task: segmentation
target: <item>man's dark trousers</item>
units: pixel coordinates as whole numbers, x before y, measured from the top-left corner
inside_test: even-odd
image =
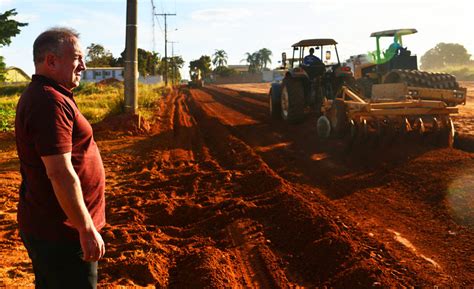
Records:
[[[49,241],[41,240],[20,231],[20,235],[27,250],[30,258],[32,260],[35,277],[35,289],[63,289],[67,288],[76,289],[95,289],[97,285],[97,262],[86,262],[82,260],[83,253],[79,241]]]

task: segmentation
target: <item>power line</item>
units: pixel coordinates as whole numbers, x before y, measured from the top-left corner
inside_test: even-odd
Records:
[[[160,27],[161,33],[165,34],[165,33],[162,27],[161,28],[161,24],[160,19],[156,16],[155,11],[156,11],[156,7],[153,0],[151,0],[151,3],[153,11],[153,25],[155,24],[154,22],[156,17],[156,22],[158,22],[158,27]]]
[[[153,47],[153,51],[156,51],[156,47],[155,30],[155,6],[153,0],[151,0],[152,10],[152,35]]]

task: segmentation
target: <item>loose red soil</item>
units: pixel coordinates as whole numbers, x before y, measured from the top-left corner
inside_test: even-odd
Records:
[[[173,92],[162,100],[153,125],[144,133],[130,121],[126,129],[114,125],[124,120],[110,119],[96,127],[96,135],[107,173],[107,225],[102,232],[108,252],[100,263],[99,280],[101,286],[155,286],[159,288],[275,288],[328,286],[346,288],[420,286],[467,287],[474,285],[474,196],[474,154],[462,150],[439,148],[396,140],[381,145],[376,142],[350,147],[340,140],[321,141],[316,138],[314,116],[310,115],[304,123],[296,126],[268,119],[266,92],[255,93],[218,87],[209,87],[199,90]],[[15,218],[18,186],[20,181],[13,134],[0,133],[0,286],[29,286],[33,280],[28,257],[18,237]]]

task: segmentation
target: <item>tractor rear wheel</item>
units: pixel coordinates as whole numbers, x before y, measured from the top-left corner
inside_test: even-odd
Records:
[[[281,119],[281,87],[275,88],[277,87],[273,87],[270,89],[269,96],[269,108],[270,116],[274,119]]]
[[[281,114],[282,118],[288,122],[293,124],[301,122],[303,120],[304,116],[305,99],[304,96],[304,88],[302,80],[294,78],[285,78],[283,81],[281,96]]]

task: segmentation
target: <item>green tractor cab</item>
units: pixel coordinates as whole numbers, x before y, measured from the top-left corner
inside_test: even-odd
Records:
[[[376,50],[369,55],[372,57],[372,62],[380,65],[391,61],[400,56],[404,57],[407,56],[411,56],[410,60],[414,61],[414,68],[412,69],[417,69],[416,56],[412,56],[410,51],[403,47],[403,41],[402,36],[409,35],[417,33],[417,29],[397,29],[393,30],[388,30],[376,32],[372,33],[370,36],[376,38]],[[381,50],[381,38],[390,38],[394,40],[386,50]]]

